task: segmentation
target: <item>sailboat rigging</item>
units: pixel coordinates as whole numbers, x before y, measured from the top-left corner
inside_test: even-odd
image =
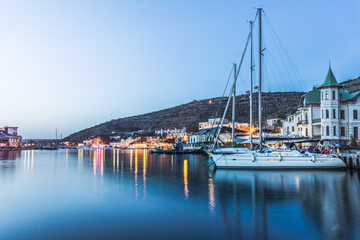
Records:
[[[345,168],[344,162],[334,155],[327,155],[312,153],[301,153],[300,151],[291,149],[267,149],[263,146],[262,115],[262,84],[263,80],[262,63],[263,54],[264,50],[262,40],[262,8],[258,8],[254,22],[250,22],[250,30],[242,56],[238,68],[234,64],[234,80],[223,115],[220,125],[217,129],[217,131],[214,143],[209,153],[216,167],[223,168],[248,168],[246,169],[261,168],[269,169],[278,168],[282,169],[285,168]],[[250,42],[250,90],[250,148],[241,148],[234,150],[235,136],[235,93],[236,83],[244,58],[249,42]],[[252,54],[253,27],[257,16],[259,21],[259,68],[258,103],[258,115],[259,149],[254,151],[253,146],[253,136],[252,132],[253,128],[252,117],[252,80],[254,67],[253,63]],[[227,110],[233,95],[232,140],[233,140],[232,149],[216,149],[216,147]]]

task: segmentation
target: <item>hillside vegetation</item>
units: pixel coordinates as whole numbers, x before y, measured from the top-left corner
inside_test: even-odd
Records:
[[[158,111],[130,117],[126,117],[113,120],[88,128],[72,134],[63,140],[79,141],[87,138],[91,136],[108,136],[125,132],[140,130],[153,130],[157,128],[186,127],[188,130],[193,132],[198,130],[198,123],[213,117],[220,117],[224,110],[226,104],[227,98],[219,97],[215,98],[200,100],[195,100],[191,102],[170,108]],[[290,114],[295,112],[298,106],[300,98],[304,93],[302,92],[272,92],[268,93],[263,93],[263,118],[265,119],[278,117],[283,118]],[[249,122],[249,95],[239,95],[236,99],[236,122]],[[349,92],[360,91],[360,78],[356,79],[350,80],[341,83]],[[258,97],[255,93],[253,97],[254,106],[257,106]],[[257,109],[253,109],[254,119],[257,119]],[[230,119],[230,111],[228,111],[227,118]],[[230,104],[230,110],[232,104]]]

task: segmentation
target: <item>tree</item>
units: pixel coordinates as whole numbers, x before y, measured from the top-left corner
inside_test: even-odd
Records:
[[[356,138],[353,137],[351,141],[351,147],[353,148],[357,148],[358,146]]]

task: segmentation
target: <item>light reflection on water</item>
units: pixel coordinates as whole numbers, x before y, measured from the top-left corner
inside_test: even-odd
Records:
[[[154,237],[158,239],[181,239],[185,238],[232,239],[356,239],[360,239],[360,178],[358,172],[344,171],[261,171],[211,170],[207,168],[207,157],[202,155],[154,155],[145,150],[79,150],[0,152],[0,239],[47,239],[112,238],[139,239]]]

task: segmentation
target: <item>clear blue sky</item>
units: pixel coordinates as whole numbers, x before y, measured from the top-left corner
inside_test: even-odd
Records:
[[[313,84],[320,84],[325,77],[330,59],[333,71],[339,82],[360,76],[360,4],[359,0],[347,1],[251,1],[201,0],[193,1],[151,0],[83,1],[75,0],[41,1],[23,0],[0,1],[0,70],[1,104],[0,125],[19,126],[19,132],[26,138],[54,138],[56,129],[65,136],[73,132],[113,119],[154,111],[199,99],[221,96],[232,63],[239,61],[249,27],[247,21],[253,17],[259,4],[265,9],[268,18],[289,54],[302,78],[301,83],[294,79],[290,85],[279,85],[269,76],[264,90],[309,90]],[[238,92],[245,92],[247,86],[247,70],[245,64]],[[264,41],[270,54],[270,37],[264,33]]]

